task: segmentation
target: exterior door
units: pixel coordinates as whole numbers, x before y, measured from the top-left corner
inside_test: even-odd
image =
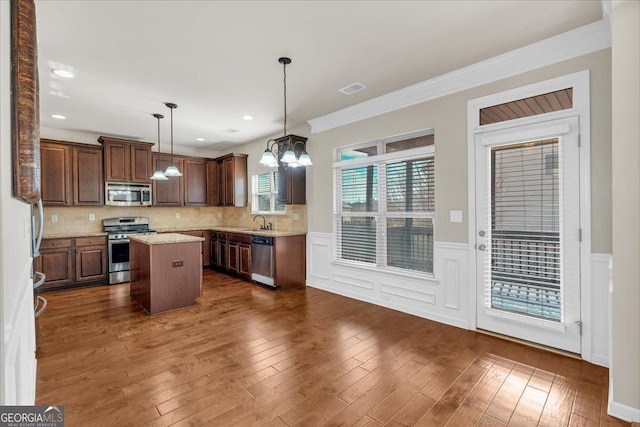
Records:
[[[516,127],[506,127],[476,135],[476,206],[477,324],[478,328],[576,353],[581,353],[580,276],[580,251],[579,124],[577,116]]]

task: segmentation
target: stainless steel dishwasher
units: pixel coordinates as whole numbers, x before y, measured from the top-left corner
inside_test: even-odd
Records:
[[[272,287],[276,287],[274,279],[274,242],[273,237],[251,235],[252,280]]]

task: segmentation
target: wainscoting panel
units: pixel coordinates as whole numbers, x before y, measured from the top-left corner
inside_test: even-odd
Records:
[[[591,362],[598,365],[608,367],[609,365],[609,308],[608,304],[609,296],[609,282],[610,278],[609,265],[612,255],[610,254],[592,253],[591,258],[591,313],[583,313],[583,322],[585,326],[583,333],[589,333],[591,340]]]
[[[19,291],[17,301],[7,319],[9,323],[5,323],[4,335],[5,339],[3,371],[2,375],[3,379],[2,384],[4,388],[4,405],[33,405],[35,401],[36,368],[35,349],[35,324],[33,302],[33,282],[31,278],[31,258],[23,270],[19,284]]]
[[[455,326],[468,328],[468,297],[469,293],[467,276],[468,272],[468,244],[434,242],[434,277],[418,277],[409,273],[397,273],[390,271],[381,271],[371,268],[335,261],[333,255],[333,233],[307,233],[308,255],[307,286],[324,290]]]

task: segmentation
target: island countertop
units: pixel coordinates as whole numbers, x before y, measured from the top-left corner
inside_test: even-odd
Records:
[[[129,239],[137,241],[144,244],[150,245],[169,244],[182,243],[197,242],[201,242],[205,240],[204,238],[200,237],[181,234],[175,233],[164,233],[162,234],[158,234],[140,235],[130,236]]]

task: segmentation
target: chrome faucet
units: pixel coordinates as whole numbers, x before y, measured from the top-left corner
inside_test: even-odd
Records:
[[[255,215],[253,219],[254,222],[258,217],[261,217],[263,220],[263,224],[259,226],[261,230],[272,230],[272,225],[271,221],[267,226],[266,219],[263,215]]]

